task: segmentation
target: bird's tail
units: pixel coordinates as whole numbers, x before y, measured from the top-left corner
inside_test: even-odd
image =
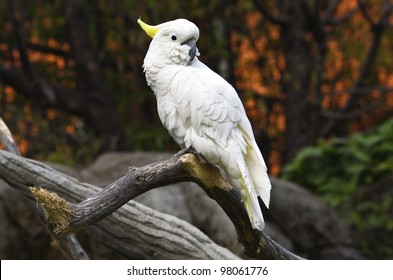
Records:
[[[260,196],[265,205],[269,207],[271,185],[266,170],[266,165],[260,152],[254,141],[255,145],[248,145],[246,152],[237,162],[241,174],[241,178],[237,179],[234,183],[240,191],[242,195],[243,201],[245,207],[253,227],[259,230],[263,230],[265,224],[260,205],[257,197]]]
[[[242,161],[238,161],[238,166],[241,172],[241,178],[237,179],[233,182],[240,192],[242,197],[243,203],[247,212],[253,228],[255,228],[259,230],[263,230],[265,224],[260,205],[259,204],[256,192],[244,161],[240,160]]]
[[[248,142],[246,153],[244,156],[245,163],[247,167],[248,172],[254,187],[258,196],[260,196],[264,204],[269,208],[270,199],[271,185],[269,177],[268,177],[266,164],[258,147],[255,141],[251,141],[251,143]]]

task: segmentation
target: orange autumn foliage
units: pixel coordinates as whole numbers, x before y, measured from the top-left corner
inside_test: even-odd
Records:
[[[269,151],[267,160],[270,173],[276,175],[280,173],[285,146],[283,136],[290,122],[285,115],[284,103],[286,96],[282,85],[284,80],[288,78],[286,57],[283,52],[281,30],[279,26],[270,22],[249,1],[243,0],[238,3],[239,13],[239,21],[248,32],[236,30],[230,32],[230,46],[235,56],[234,63],[236,86],[258,137],[269,138]],[[307,94],[310,102],[320,102],[320,109],[334,112],[340,110],[348,101],[351,88],[358,75],[373,38],[369,25],[360,12],[355,12],[349,19],[338,25],[325,26],[327,34],[326,53],[321,79],[321,98],[317,97],[315,66],[318,46],[313,35],[309,32],[304,35],[304,39],[310,46],[310,61],[314,64],[310,79],[310,84]],[[108,16],[103,8],[102,15],[107,17],[101,22],[103,29],[108,32],[101,45],[96,43],[102,64],[106,63],[105,74],[118,103],[118,109],[129,119],[124,130],[133,130],[132,122],[139,122],[131,117],[136,112],[142,116],[147,102],[143,92],[145,84],[141,74],[141,65],[145,49],[139,39],[137,32],[126,25],[126,29],[121,29],[124,18]],[[393,93],[381,93],[380,87],[393,87],[393,55],[391,51],[393,34],[391,29],[382,39],[378,57],[373,66],[372,73],[364,85],[371,89],[357,106],[365,106],[375,100],[384,98],[385,107],[371,117],[367,114],[348,124],[350,131],[357,131],[374,125],[378,119],[386,118],[386,113],[393,110]],[[38,77],[45,76],[51,82],[72,90],[77,90],[75,64],[71,55],[64,57],[35,50],[28,49],[29,59]],[[48,35],[44,32],[58,23],[47,11],[45,6],[38,6],[36,12],[39,16],[36,22],[43,30],[33,30],[27,39],[29,43],[60,50],[70,54],[70,46],[52,34]],[[51,125],[39,123],[33,115],[37,109],[28,111],[20,103],[21,115],[18,120],[27,122],[19,127],[20,138],[26,138],[22,133],[33,133],[38,136],[40,131],[47,129]],[[6,43],[0,42],[0,52],[9,53],[12,58],[3,62],[6,67],[21,67],[20,54],[16,47],[12,48]],[[335,18],[345,17],[348,13],[357,8],[357,0],[340,1],[334,14]],[[6,106],[18,103],[17,94],[10,86],[0,88],[2,101]],[[75,135],[78,131],[77,126],[79,119],[73,116],[68,116],[66,121],[62,121],[62,127],[66,134]],[[65,116],[56,110],[45,108],[42,113],[45,122],[55,123]],[[372,20],[377,20],[381,15],[381,0],[375,0],[366,5]],[[276,7],[274,1],[268,0],[267,7],[277,14],[281,12],[280,7]],[[8,21],[4,25],[4,31],[12,34],[12,25]],[[201,23],[207,19],[203,9],[199,19]],[[95,39],[97,30],[91,27],[91,39]],[[29,145],[23,145],[23,152],[28,152]],[[214,33],[201,30],[206,37]],[[146,122],[153,120],[149,116],[144,116]],[[211,51],[217,53],[217,50],[202,50],[206,52]],[[35,28],[30,22],[28,27]],[[104,26],[108,22],[112,26]],[[128,131],[129,136],[135,134]],[[108,3],[108,8],[114,8]],[[122,96],[118,89],[123,91]],[[129,145],[128,149],[135,148]],[[128,69],[124,70],[127,63]]]
[[[271,139],[277,139],[282,136],[286,128],[287,122],[281,101],[286,97],[280,85],[286,68],[285,57],[280,49],[274,46],[279,45],[281,33],[278,26],[270,23],[260,12],[253,10],[246,14],[245,21],[250,33],[248,37],[236,33],[232,34],[232,44],[236,51],[238,56],[236,72],[237,78],[237,88],[243,92],[247,97],[245,101],[247,112],[252,119],[261,125]],[[321,110],[339,110],[347,104],[351,88],[358,76],[367,51],[372,42],[372,35],[369,24],[365,20],[362,14],[358,10],[358,0],[340,1],[334,16],[340,18],[352,13],[353,15],[339,27],[331,26],[325,28],[330,35],[327,40],[327,52],[323,67],[323,82],[321,86],[322,99],[321,100]],[[375,70],[376,79],[376,88],[393,86],[393,78],[392,63],[384,64],[379,63]],[[378,90],[371,90],[367,95],[376,100],[385,98],[385,111],[393,111],[393,92],[383,94]],[[278,175],[280,171],[280,152],[273,147],[268,160],[271,174]],[[375,23],[381,15],[381,1],[376,1],[367,6],[368,12]],[[356,120],[362,124],[351,125],[352,132],[363,128],[373,126],[374,122],[368,114]],[[392,48],[392,34],[384,37],[381,48],[381,54],[389,57],[390,62],[393,62],[393,53],[387,54],[387,50]],[[262,100],[265,98],[276,98],[276,103],[270,109],[255,100]],[[316,53],[316,46],[312,34],[308,33],[304,35],[306,41],[313,45],[312,50]],[[310,91],[308,95],[311,101],[315,102],[316,98],[310,85]],[[382,113],[375,112],[374,117],[384,117]],[[267,121],[261,122],[261,116],[267,116]],[[389,22],[393,22],[392,16]],[[310,53],[311,57],[316,54]]]

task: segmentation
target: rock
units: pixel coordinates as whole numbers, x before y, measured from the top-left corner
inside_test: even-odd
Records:
[[[276,178],[271,177],[272,187],[272,196],[268,218],[276,224],[291,240],[297,253],[307,258],[314,259],[357,259],[362,258],[356,248],[348,226],[331,207],[328,206],[320,199],[306,190],[293,183]]]

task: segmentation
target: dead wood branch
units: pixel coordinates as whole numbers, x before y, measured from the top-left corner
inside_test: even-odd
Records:
[[[51,236],[52,239],[62,253],[67,257],[71,259],[82,259],[86,260],[89,259],[88,256],[76,238],[74,234],[66,236],[61,237],[53,235],[53,224],[49,221],[47,219],[42,208],[38,206],[38,215],[44,226]],[[14,154],[19,156],[20,152],[18,147],[15,142],[9,129],[1,117],[0,118],[0,144],[4,145],[5,149],[6,150]]]
[[[120,253],[126,258],[155,259],[238,259],[235,255],[214,243],[196,228],[181,220],[169,215],[158,212],[136,202],[131,201],[106,218],[86,228],[86,232],[95,239]],[[31,199],[34,199],[29,187],[33,186],[42,187],[51,192],[55,192],[68,201],[81,201],[98,192],[102,189],[89,184],[79,182],[75,179],[54,170],[48,166],[39,162],[19,157],[4,151],[0,151],[0,177],[12,187]]]
[[[14,140],[10,131],[5,123],[1,117],[0,118],[0,145],[1,143],[4,147],[4,149],[17,155],[21,155],[20,154],[19,150]]]
[[[183,181],[193,181],[203,188],[208,195],[219,203],[236,227],[239,241],[243,243],[245,253],[254,258],[265,259],[299,259],[299,257],[287,251],[261,232],[254,230],[240,201],[238,193],[220,173],[217,168],[205,162],[193,153],[181,152],[173,156],[168,160],[137,168],[131,168],[128,173],[99,192],[97,187],[79,182],[75,179],[57,172],[41,163],[15,156],[6,152],[0,152],[0,177],[12,186],[32,198],[29,187],[33,187],[39,201],[50,214],[57,226],[55,231],[58,235],[72,232],[93,224],[87,231],[102,240],[105,234],[107,239],[106,244],[126,254],[131,251],[140,253],[149,258],[236,258],[230,252],[216,245],[200,232],[189,224],[169,216],[144,207],[134,202],[130,202],[118,210],[125,203],[138,195],[154,188]],[[39,188],[58,193],[61,197],[73,201],[83,201],[76,204],[68,202]]]

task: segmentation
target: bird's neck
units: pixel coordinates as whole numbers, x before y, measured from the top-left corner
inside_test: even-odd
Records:
[[[147,83],[151,88],[154,92],[156,96],[162,96],[166,94],[174,77],[175,77],[177,73],[183,70],[183,69],[188,66],[184,65],[168,64],[163,65],[155,63],[148,59],[145,59],[143,66],[146,78]]]

